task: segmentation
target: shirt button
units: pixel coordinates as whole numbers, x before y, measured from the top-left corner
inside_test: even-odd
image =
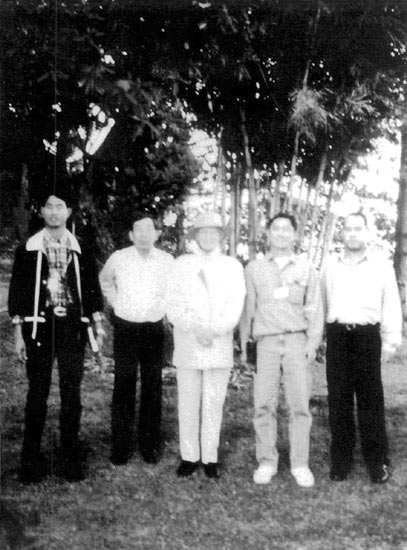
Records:
[[[45,285],[47,284],[47,281],[46,280],[42,280],[42,284]]]
[[[37,342],[37,347],[40,347],[41,345],[41,343],[39,342]]]

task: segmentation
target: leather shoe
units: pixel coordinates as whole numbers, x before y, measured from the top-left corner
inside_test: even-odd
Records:
[[[329,476],[332,481],[339,482],[345,481],[348,477],[349,475],[349,471],[343,470],[332,469]]]
[[[372,482],[374,483],[381,484],[385,483],[389,480],[390,476],[390,474],[386,465],[385,464],[381,464],[372,468],[370,471],[370,477]]]
[[[203,465],[205,475],[209,478],[215,479],[219,479],[220,477],[220,473],[218,468],[219,468],[217,463],[208,463]]]
[[[85,477],[85,470],[84,466],[80,460],[76,459],[69,464],[65,464],[62,475],[65,480],[69,482],[77,482],[82,481]]]
[[[192,475],[197,469],[199,465],[199,462],[193,462],[189,461],[181,460],[176,472],[179,477],[188,477]]]
[[[116,466],[126,465],[129,461],[130,455],[126,453],[120,453],[112,452],[110,459],[111,463]]]
[[[145,462],[149,464],[156,464],[159,462],[160,458],[160,454],[158,450],[154,450],[146,452],[146,451],[142,453],[142,457],[144,461]]]
[[[19,478],[20,482],[24,484],[39,483],[47,476],[46,462],[43,455],[38,455],[40,456],[31,459],[23,460],[20,471]]]

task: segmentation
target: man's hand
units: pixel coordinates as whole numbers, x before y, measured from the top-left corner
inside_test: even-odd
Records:
[[[207,347],[211,347],[213,344],[213,339],[214,335],[211,329],[205,328],[199,328],[196,332],[196,337],[198,341],[202,346]]]
[[[242,365],[243,364],[247,364],[248,360],[247,355],[246,346],[244,346],[241,352],[241,357],[240,357]]]
[[[313,362],[315,360],[316,356],[316,351],[317,351],[314,346],[310,346],[308,343],[305,349],[306,358],[307,358],[309,364]]]
[[[95,327],[96,341],[98,348],[98,353],[100,353],[102,349],[104,341],[104,337],[106,336],[106,333],[103,327],[101,320],[97,320],[99,321],[95,321]]]
[[[210,347],[213,345],[213,341],[211,338],[207,338],[201,335],[196,335],[197,339],[200,344],[201,345],[205,347]]]
[[[98,345],[99,351],[100,353],[103,346],[104,339],[104,335],[103,334],[99,334],[97,333],[96,341]]]
[[[22,330],[21,325],[16,325],[15,330],[15,352],[19,361],[21,362],[25,362],[27,360],[27,356],[26,347],[22,334]]]

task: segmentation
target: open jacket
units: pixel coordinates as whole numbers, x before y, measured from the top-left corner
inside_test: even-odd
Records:
[[[171,287],[167,314],[174,327],[174,363],[177,367],[197,369],[220,368],[231,368],[233,364],[233,329],[238,323],[244,303],[245,291],[244,273],[241,264],[235,259],[222,254],[217,249],[208,257],[200,253],[182,255],[176,261],[171,280]],[[202,346],[196,338],[202,329],[210,329],[213,334],[213,344],[209,347]]]
[[[47,256],[43,247],[44,235],[44,230],[41,230],[16,249],[9,291],[8,305],[10,317],[18,316],[24,321],[23,328],[24,335],[29,337],[33,340],[41,340],[42,332],[41,328],[46,320],[47,283],[49,270]],[[78,241],[72,233],[68,232],[71,245],[71,251],[66,275],[73,302],[73,310],[78,317],[78,321],[82,320],[88,322],[92,314],[103,309],[103,298],[99,283],[97,266],[93,255],[89,253],[83,255]]]

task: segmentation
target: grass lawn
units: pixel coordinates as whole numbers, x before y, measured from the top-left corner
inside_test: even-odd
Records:
[[[128,465],[116,468],[109,463],[110,405],[112,388],[111,361],[107,356],[100,369],[88,362],[83,387],[82,439],[90,446],[88,477],[81,483],[69,484],[52,475],[39,485],[23,486],[17,479],[26,386],[24,369],[14,360],[10,326],[5,314],[0,314],[2,334],[0,395],[2,427],[1,446],[1,487],[3,512],[1,525],[0,548],[42,548],[46,550],[160,550],[274,550],[355,550],[392,549],[407,550],[407,387],[406,350],[402,351],[384,370],[388,432],[394,473],[388,484],[381,486],[371,484],[357,449],[355,467],[349,480],[342,483],[329,482],[328,453],[329,437],[324,365],[315,363],[311,457],[310,465],[316,476],[316,485],[311,489],[300,489],[289,473],[286,408],[282,402],[280,413],[280,470],[269,486],[255,486],[251,474],[255,468],[251,377],[242,377],[229,389],[225,410],[220,452],[223,474],[219,481],[208,480],[200,471],[192,479],[178,479],[174,473],[179,460],[176,406],[176,387],[171,372],[165,377],[163,426],[165,446],[163,459],[155,466],[144,464],[136,452]],[[56,375],[49,403],[44,449],[52,464],[58,433],[58,396]]]

